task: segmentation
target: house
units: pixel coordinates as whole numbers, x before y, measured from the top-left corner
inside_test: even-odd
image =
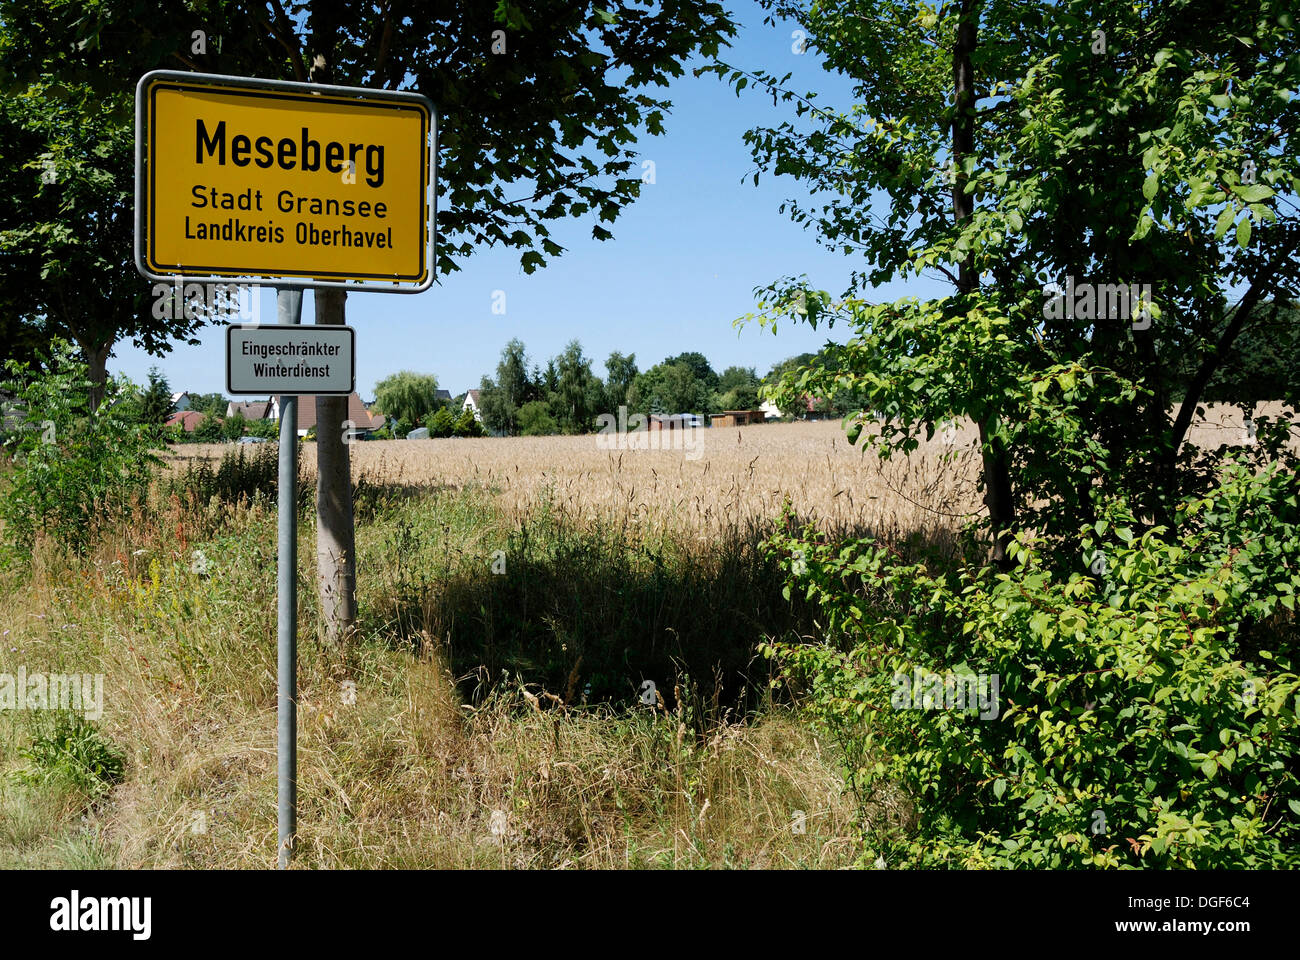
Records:
[[[450,403],[453,399],[449,391],[444,389],[438,389],[435,394],[436,400],[439,404],[446,403]]]
[[[191,402],[189,393],[185,391],[171,394],[171,401],[173,408],[176,412],[183,412],[191,410]]]
[[[271,415],[271,399],[262,401],[229,401],[225,415],[229,418],[239,413],[246,420],[279,419]]]
[[[462,410],[467,409],[472,412],[476,420],[482,422],[480,403],[480,391],[476,389],[472,389],[467,391],[465,398],[462,405]]]
[[[778,419],[784,416],[782,412],[771,399],[763,401],[758,408],[765,416],[766,419]]]
[[[180,426],[186,433],[191,433],[206,419],[206,415],[198,411],[188,410],[176,412],[167,417],[164,423],[164,427]]]
[[[731,410],[712,416],[712,427],[723,427],[742,426],[761,423],[765,422],[766,418],[764,411],[759,410]]]
[[[352,422],[349,439],[354,440],[359,439],[384,426],[385,418],[380,415],[373,415],[367,411],[358,394],[354,391],[348,397],[347,415],[345,419]],[[304,437],[316,424],[316,395],[299,395],[297,407],[297,436]],[[279,419],[280,409],[280,397],[271,397],[270,405],[274,414],[273,419]]]

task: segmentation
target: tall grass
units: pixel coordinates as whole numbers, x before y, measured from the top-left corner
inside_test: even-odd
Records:
[[[832,752],[785,706],[765,696],[765,672],[750,665],[754,643],[771,628],[815,629],[780,598],[780,582],[755,550],[763,531],[758,523],[710,541],[577,516],[544,497],[526,512],[483,487],[368,483],[357,489],[361,642],[342,655],[316,642],[311,510],[304,509],[300,548],[300,865],[310,867],[617,867],[838,866],[853,863],[861,837]],[[267,867],[275,857],[275,514],[265,490],[265,464],[255,454],[191,476],[198,493],[161,481],[150,504],[124,519],[83,559],[38,550],[30,569],[12,575],[0,603],[5,630],[0,669],[104,674],[104,716],[85,735],[125,761],[108,788],[31,776],[31,751],[47,718],[35,713],[0,711],[0,866]],[[653,679],[660,695],[652,708],[636,695],[643,679]],[[494,550],[504,550],[504,567],[493,573]]]

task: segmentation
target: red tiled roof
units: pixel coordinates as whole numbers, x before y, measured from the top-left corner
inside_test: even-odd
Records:
[[[184,411],[171,414],[165,421],[165,425],[169,427],[180,424],[186,432],[193,432],[197,427],[206,417],[203,413],[196,411]]]
[[[357,429],[366,430],[377,429],[383,425],[385,418],[381,416],[372,416],[366,409],[358,394],[354,392],[348,396],[347,419],[352,421]],[[316,395],[300,395],[298,399],[297,412],[297,430],[302,433],[317,425]],[[279,400],[283,404],[283,397]]]

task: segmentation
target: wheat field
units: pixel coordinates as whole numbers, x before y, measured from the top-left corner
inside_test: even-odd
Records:
[[[628,435],[367,441],[351,445],[353,482],[457,490],[475,486],[493,492],[504,509],[519,517],[544,501],[568,519],[632,525],[706,539],[725,531],[774,519],[788,502],[797,514],[829,531],[868,530],[886,537],[904,531],[926,534],[955,528],[984,509],[976,488],[979,467],[977,430],[968,420],[938,431],[912,455],[883,461],[862,443],[850,445],[839,420],[700,429],[684,438],[652,434]],[[1246,434],[1240,411],[1225,404],[1208,405],[1189,430],[1189,442],[1207,448],[1242,442]],[[227,444],[174,446],[167,456],[174,469],[201,460],[215,461],[231,448]],[[307,476],[314,476],[316,444],[303,443],[302,454]],[[1279,403],[1259,404],[1256,417],[1295,413]]]
[[[976,432],[970,425],[929,440],[915,455],[882,462],[874,452],[848,444],[839,420],[700,429],[693,438],[665,440],[663,449],[645,449],[596,435],[499,438],[368,441],[351,445],[353,482],[455,489],[478,487],[493,492],[504,510],[523,515],[543,501],[570,520],[640,525],[648,530],[670,528],[702,539],[778,516],[787,501],[799,515],[829,530],[868,529],[884,535],[901,530],[921,531],[958,524],[983,507],[974,492],[977,477]],[[231,447],[214,444],[173,447],[169,457],[174,467],[219,457]],[[314,476],[316,445],[302,444],[306,474]]]

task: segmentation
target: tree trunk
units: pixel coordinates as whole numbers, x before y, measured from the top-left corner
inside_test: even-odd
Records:
[[[965,190],[967,178],[962,169],[962,159],[974,152],[974,126],[975,86],[972,56],[978,42],[978,20],[981,7],[979,0],[963,0],[953,53],[954,109],[952,125],[953,189],[954,223],[959,224],[973,213],[973,200]],[[991,438],[990,417],[978,421],[982,450],[982,463],[986,500],[993,536],[991,558],[998,567],[1006,569],[1012,566],[1006,549],[1013,531],[1015,516],[1007,452],[999,441]],[[958,279],[959,303],[963,309],[970,309],[972,295],[978,290],[978,278],[973,265],[973,254],[969,254],[959,266]]]
[[[98,409],[105,395],[107,379],[106,363],[112,347],[112,341],[99,345],[93,345],[84,339],[78,342],[84,359],[88,366],[88,377],[92,385],[89,392],[89,401],[92,412]]]
[[[344,435],[349,398],[317,396],[316,400],[318,473],[317,484],[317,548],[318,582],[324,638],[327,643],[341,647],[351,641],[356,622],[354,516],[350,474],[349,435]],[[346,291],[335,289],[317,289],[314,293],[316,324],[344,324]]]

